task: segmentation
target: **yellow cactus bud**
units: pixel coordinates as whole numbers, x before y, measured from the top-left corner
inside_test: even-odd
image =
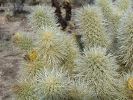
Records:
[[[131,78],[129,78],[128,81],[128,88],[129,90],[133,90],[133,77]]]
[[[34,50],[30,52],[29,57],[31,61],[34,61],[37,57],[37,52]]]
[[[32,62],[36,60],[38,55],[36,50],[33,50],[29,52],[25,57],[25,59]]]

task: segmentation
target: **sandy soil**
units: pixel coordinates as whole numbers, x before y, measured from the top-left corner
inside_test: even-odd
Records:
[[[26,29],[22,26],[26,26],[23,24],[25,24],[23,18],[16,21],[10,22],[8,22],[4,16],[0,15],[0,100],[12,100],[11,97],[11,91],[10,91],[13,84],[16,80],[16,78],[17,72],[19,68],[19,64],[22,59],[23,59],[21,54],[19,50],[12,44],[11,39],[12,34],[19,30],[24,29]]]

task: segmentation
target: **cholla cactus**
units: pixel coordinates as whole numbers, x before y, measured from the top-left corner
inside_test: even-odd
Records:
[[[57,26],[56,23],[57,25],[56,19],[54,15],[54,11],[53,8],[52,8],[49,6],[43,5],[45,6],[37,6],[34,8],[32,13],[29,17],[30,23],[33,27],[34,29],[35,27],[35,31],[37,29],[38,30],[42,28],[43,27],[47,26],[51,26],[56,27]]]
[[[65,40],[66,44],[67,52],[66,60],[64,62],[62,66],[66,71],[68,71],[69,74],[72,74],[74,70],[74,68],[76,65],[75,61],[80,55],[80,53],[75,40],[73,40],[75,39],[69,36],[66,36],[65,34]]]
[[[112,2],[112,0],[96,0],[96,5],[100,7],[102,10],[104,16],[107,21],[108,29],[109,31],[110,29],[109,33],[114,33],[112,34],[116,33],[118,28],[119,22],[120,19],[123,14],[123,12],[129,8],[132,6],[129,7],[129,4],[131,4],[131,0],[116,0],[117,3],[115,4],[118,6],[115,6]],[[122,8],[126,9],[123,11],[122,10]],[[121,9],[117,9],[119,8],[119,5]]]
[[[25,76],[23,75],[28,76],[31,78],[35,78],[33,77],[36,76],[37,73],[41,70],[45,68],[46,68],[45,65],[44,61],[41,59],[39,57],[38,51],[35,49],[31,49],[33,50],[29,50],[25,56],[25,58],[24,56],[25,61],[21,62],[22,64],[19,70],[19,76]]]
[[[116,9],[114,9],[113,13],[110,17],[108,21],[108,29],[109,31],[107,32],[110,32],[111,42],[111,47],[110,45],[111,49],[110,47],[111,50],[109,50],[113,53],[116,52],[117,47],[118,49],[117,44],[117,37],[116,39],[117,35],[118,29],[120,22],[121,16],[122,18],[123,13],[119,11]]]
[[[123,67],[122,68],[123,71],[133,71],[133,23],[132,19],[133,19],[132,9],[129,9],[124,15],[121,19],[121,21],[118,31],[118,37],[117,35],[118,40],[118,44],[119,48],[118,53],[118,59],[120,63]]]
[[[31,49],[31,47],[32,49],[34,45],[33,44],[32,38],[30,38],[24,34],[18,32],[14,34],[12,38],[12,41],[19,47],[23,50],[27,51]]]
[[[104,17],[106,20],[106,25],[107,31],[110,35],[111,39],[111,47],[110,45],[111,52],[114,52],[116,49],[116,43],[117,41],[116,37],[117,31],[119,24],[120,19],[123,13],[118,9],[117,8],[117,7],[113,5],[112,0],[96,0],[96,5],[100,7],[103,13]]]
[[[132,7],[132,1],[130,0],[116,0],[116,2],[115,3],[119,10],[124,11],[125,11],[130,8]]]
[[[117,99],[122,97],[122,95],[120,96],[119,97],[118,88],[119,90],[116,79],[113,77],[117,77],[117,73],[116,70],[118,67],[118,66],[115,61],[115,60],[112,56],[112,55],[106,53],[106,49],[99,47],[98,48],[94,47],[95,48],[91,48],[89,51],[85,51],[85,54],[83,58],[83,63],[81,62],[82,60],[80,59],[77,63],[77,71],[79,72],[80,76],[84,77],[87,81],[88,85],[88,91],[89,89],[93,90],[91,91],[92,93],[90,94],[93,99],[96,98],[99,100],[111,100],[115,98],[117,98]]]
[[[100,10],[98,10],[99,8],[87,6],[84,7],[77,11],[76,20],[79,27],[79,30],[78,30],[83,36],[86,47],[90,48],[89,47],[97,46],[108,47],[109,45],[109,41],[108,34],[106,32],[104,27],[102,14]]]
[[[35,90],[33,83],[33,81],[27,78],[28,76],[24,77],[20,77],[22,78],[18,80],[16,84],[12,87],[12,91],[13,91],[15,95],[14,96],[15,100],[38,100],[37,95],[36,97],[35,93],[34,89]]]
[[[58,70],[54,68],[55,69],[49,70],[43,70],[39,73],[37,74],[36,81],[37,79],[36,89],[37,90],[39,95],[40,95],[40,97],[44,96],[44,99],[49,100],[67,100],[68,96],[68,85],[71,83],[69,83],[70,81],[68,77],[67,79],[67,74],[60,70]]]
[[[102,11],[105,18],[107,18],[112,15],[113,10],[112,1],[113,0],[96,0],[96,5],[100,7]]]
[[[40,39],[37,45],[38,47],[39,54],[40,56],[43,60],[47,67],[48,66],[50,67],[55,66],[60,66],[64,61],[67,54],[67,50],[63,37],[63,33],[60,33],[62,32],[52,27],[46,27],[45,29],[40,32],[41,33],[40,35]]]
[[[45,63],[41,60],[35,60],[37,61],[29,62],[25,63],[25,61],[22,67],[21,69],[20,67],[19,74],[24,74],[28,76],[30,76],[30,78],[34,78],[32,77],[36,76],[37,73],[41,70],[45,68],[46,68],[45,65]]]

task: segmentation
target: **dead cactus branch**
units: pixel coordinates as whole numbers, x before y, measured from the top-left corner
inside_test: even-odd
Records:
[[[72,11],[71,3],[66,1],[63,2],[63,6],[62,6],[65,10],[65,14],[66,14],[64,19],[63,15],[62,17],[61,6],[58,0],[51,0],[52,4],[52,6],[56,8],[55,13],[57,17],[58,21],[60,24],[63,30],[65,30],[68,25],[68,21],[72,20],[71,19],[71,9]]]

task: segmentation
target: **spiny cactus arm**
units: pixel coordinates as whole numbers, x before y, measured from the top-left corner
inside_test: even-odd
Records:
[[[33,48],[34,46],[34,44],[32,38],[29,37],[28,34],[25,34],[17,32],[12,36],[12,40],[14,44],[15,43],[18,47],[20,47],[21,50],[27,51]]]
[[[83,61],[77,62],[77,72],[79,72],[79,76],[80,76],[84,77],[87,81],[88,85],[88,88],[92,89],[92,98],[94,99],[96,97],[104,99],[119,98],[123,95],[122,94],[118,92],[119,88],[117,85],[117,80],[114,78],[118,76],[116,70],[118,67],[118,65],[116,63],[114,58],[109,54],[108,55],[106,49],[99,47],[95,47],[93,48],[92,48],[88,51],[86,51],[84,56],[83,57]],[[104,87],[101,86],[105,85],[104,86]]]
[[[36,78],[37,83],[36,88],[38,90],[38,94],[39,94],[41,98],[42,94],[46,100],[64,100],[65,98],[65,100],[69,97],[67,96],[68,90],[68,85],[71,83],[69,83],[70,81],[68,77],[67,79],[67,74],[60,70],[58,70],[55,68],[51,70],[48,70],[50,69],[40,71],[40,74],[39,72]]]
[[[41,60],[35,60],[37,61],[29,62],[23,62],[23,65],[22,63],[23,66],[22,65],[19,71],[19,74],[24,74],[30,77],[31,78],[35,77],[37,73],[41,70],[46,68],[46,67],[45,63]]]
[[[116,7],[112,2],[111,0],[96,0],[96,5],[100,7],[103,13],[104,17],[106,20],[105,22],[107,23],[105,24],[107,29],[107,31],[110,36],[111,43],[110,48],[110,52],[114,53],[117,47],[116,44],[117,41],[116,36],[118,29],[119,24],[121,16],[123,15],[123,12]]]
[[[57,27],[57,20],[53,13],[54,13],[54,9],[51,7],[46,5],[44,6],[37,6],[33,8],[33,12],[29,15],[29,22],[31,26],[32,26],[34,31],[41,29],[43,27],[50,26]]]
[[[69,87],[68,98],[70,100],[85,100],[90,98],[91,96],[90,97],[89,93],[91,90],[88,91],[87,82],[84,80],[79,78],[79,79],[72,81]]]
[[[79,49],[76,43],[76,41],[73,37],[65,35],[64,38],[64,39],[66,43],[65,44],[67,48],[67,54],[66,59],[63,64],[62,66],[67,72],[68,70],[69,75],[70,75],[74,72],[74,68],[76,65],[75,61],[79,56],[80,54]]]
[[[107,20],[108,23],[106,23],[110,25],[109,27],[111,27],[110,23],[113,25],[112,23],[114,23],[116,21],[115,19],[117,19],[117,16],[123,15],[121,14],[121,11],[116,8],[113,4],[111,0],[96,0],[96,5],[100,7],[106,20]],[[115,18],[116,17],[116,18]]]
[[[118,9],[122,11],[126,11],[128,9],[132,7],[132,1],[130,0],[116,0],[115,3],[115,4],[118,8]]]
[[[51,66],[51,67],[56,65],[60,66],[64,61],[67,54],[67,49],[65,43],[63,39],[63,35],[61,31],[57,29],[56,29],[53,27],[47,27],[45,28],[40,33],[40,38],[37,44],[40,44],[38,45],[37,45],[39,53],[39,54],[46,64],[47,66]]]
[[[95,7],[92,7],[88,5],[89,6],[84,6],[84,7],[80,9],[79,8],[75,17],[78,27],[77,31],[81,33],[80,34],[84,35],[83,36],[83,39],[85,43],[85,46],[89,48],[90,47],[97,46],[108,47],[110,43],[110,41],[107,33],[106,32],[103,21],[103,17],[101,11],[100,12],[99,8]]]
[[[132,20],[133,16],[132,11],[130,8],[123,16],[121,19],[120,26],[119,26],[117,38],[118,38],[118,50],[119,48],[118,53],[118,60],[119,62],[122,66],[122,70],[125,71],[132,71],[133,69],[133,55],[132,57],[133,53],[133,43],[132,45],[133,41],[133,37],[132,39],[133,35],[133,28],[132,30],[133,26],[133,22]]]
[[[120,16],[121,18],[122,12],[116,8],[113,4],[111,0],[96,0],[96,5],[100,7],[106,20],[107,20],[107,26],[109,27],[107,27],[109,31],[109,33],[114,33],[112,34],[116,33],[118,27]]]
[[[113,5],[111,0],[96,0],[96,5],[100,7],[102,11],[105,18],[108,18],[110,15],[111,17],[111,15],[113,12],[113,6],[111,5]]]
[[[30,79],[26,78],[29,76],[24,76],[26,75],[19,77],[19,79],[18,79],[16,84],[12,87],[12,92],[13,90],[15,100],[38,100],[38,98],[35,93],[35,88],[33,84],[35,83]]]

